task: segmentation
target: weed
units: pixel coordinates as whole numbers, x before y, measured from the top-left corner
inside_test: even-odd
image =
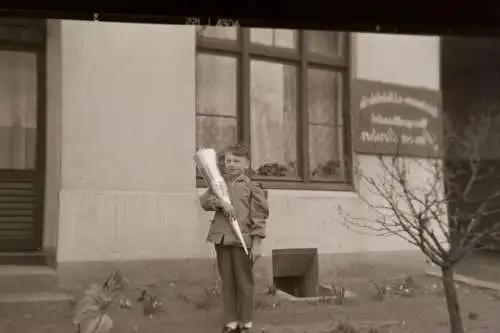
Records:
[[[103,285],[91,284],[88,290],[85,291],[85,296],[75,305],[76,311],[73,322],[77,333],[106,333],[110,332],[113,326],[113,322],[111,318],[107,313],[110,306],[116,296],[116,292],[124,288],[124,279],[122,275],[119,271],[115,271],[107,278]]]
[[[395,294],[399,296],[410,298],[416,296],[420,288],[419,287],[413,275],[407,275],[404,279],[402,283],[399,283],[395,289]]]
[[[411,289],[417,287],[417,284],[414,276],[410,274],[406,276],[404,280],[403,285],[406,289]]]
[[[370,283],[375,287],[376,291],[375,297],[374,297],[376,301],[383,301],[387,298],[388,294],[388,292],[392,289],[384,283],[380,285],[370,280]]]
[[[145,288],[141,290],[141,294],[137,301],[142,303],[143,307],[143,314],[146,316],[151,316],[155,313],[156,313],[158,309],[160,309],[163,305],[159,300],[158,294],[154,295],[149,288]]]
[[[340,305],[344,305],[346,302],[346,288],[342,286],[338,286],[332,285],[332,292],[335,299],[335,304]]]

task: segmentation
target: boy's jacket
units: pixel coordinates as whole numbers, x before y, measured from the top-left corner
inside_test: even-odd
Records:
[[[266,192],[260,184],[252,181],[248,176],[242,175],[231,182],[227,182],[228,189],[231,201],[236,212],[236,216],[246,244],[250,247],[252,243],[252,237],[266,238],[266,220],[269,215],[269,207],[266,196]],[[207,211],[215,211],[214,217],[211,223],[207,237],[207,241],[215,244],[234,245],[241,246],[231,227],[222,211],[216,209],[215,205],[218,199],[209,188],[200,198],[200,202],[203,209]]]

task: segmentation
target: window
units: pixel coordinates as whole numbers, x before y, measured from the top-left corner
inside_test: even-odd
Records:
[[[46,63],[46,21],[37,19],[0,18],[0,207],[0,252],[40,250],[43,237],[44,195],[46,154]]]
[[[263,182],[267,188],[339,189],[349,187],[351,179],[349,174],[350,148],[348,90],[349,84],[348,37],[346,33],[327,31],[304,31],[280,29],[213,27],[197,27],[196,116],[196,138],[198,146],[209,147],[221,151],[230,144],[243,142],[249,145],[251,152],[251,162],[254,178]]]

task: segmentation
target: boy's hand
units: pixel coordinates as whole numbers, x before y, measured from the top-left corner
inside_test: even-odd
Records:
[[[255,263],[261,256],[261,244],[260,239],[256,239],[252,242],[252,246],[250,254],[250,258],[253,263]]]
[[[216,200],[215,198],[214,207],[215,209],[219,210],[223,210],[223,204],[221,200],[217,198]]]
[[[236,216],[236,212],[234,208],[231,204],[224,201],[221,202],[222,209],[226,216],[226,217],[231,218],[235,218]]]

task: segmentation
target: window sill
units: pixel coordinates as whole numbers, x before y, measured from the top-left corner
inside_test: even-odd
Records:
[[[354,187],[352,183],[340,182],[318,182],[304,183],[288,181],[268,180],[256,179],[255,181],[261,182],[265,189],[290,190],[320,191],[345,191],[354,192]],[[197,188],[206,188],[207,186],[203,179],[197,178],[196,183]]]

